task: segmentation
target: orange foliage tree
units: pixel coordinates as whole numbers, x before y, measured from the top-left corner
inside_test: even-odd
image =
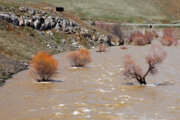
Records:
[[[31,63],[32,75],[39,81],[50,81],[53,76],[55,75],[58,68],[58,62],[50,55],[45,52],[38,52],[33,58]]]
[[[147,84],[145,78],[146,80],[146,77],[149,73],[154,74],[157,72],[157,68],[156,70],[157,65],[163,61],[166,57],[166,52],[164,51],[163,50],[160,46],[156,45],[152,46],[148,52],[148,53],[145,58],[146,58],[146,63],[148,64],[148,68],[146,72],[144,73],[142,69],[139,65],[137,65],[135,61],[130,55],[126,55],[124,58],[124,74],[126,77],[135,78],[139,83],[140,84]]]
[[[81,49],[78,51],[69,52],[67,55],[67,59],[68,58],[70,62],[72,67],[84,67],[85,66],[92,61],[89,51],[86,49]]]

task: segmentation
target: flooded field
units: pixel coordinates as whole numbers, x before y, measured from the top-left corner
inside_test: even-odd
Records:
[[[164,47],[168,54],[166,59],[159,67],[160,72],[154,76],[149,75],[147,78],[147,86],[141,86],[137,84],[133,85],[127,84],[128,83],[136,81],[124,78],[122,74],[122,70],[123,56],[127,54],[133,55],[136,59],[138,63],[146,69],[147,68],[144,57],[150,45],[140,47],[129,45],[127,50],[121,50],[120,47],[112,47],[107,49],[107,52],[103,53],[95,53],[96,49],[90,50],[92,56],[93,62],[89,64],[87,68],[70,68],[65,54],[59,54],[54,56],[59,62],[59,69],[54,83],[37,83],[29,74],[29,70],[24,71],[17,74],[11,79],[2,87],[0,89],[0,120],[180,120],[180,79],[179,70],[180,72],[180,55],[179,57],[180,46]],[[162,83],[165,85],[156,86],[155,83]]]

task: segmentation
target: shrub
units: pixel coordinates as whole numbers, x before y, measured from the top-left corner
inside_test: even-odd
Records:
[[[92,61],[89,51],[86,49],[81,49],[78,51],[74,51],[67,54],[67,58],[68,58],[70,62],[72,67],[84,67],[85,66]]]
[[[157,34],[154,32],[145,31],[144,37],[146,44],[151,44],[152,40],[153,42],[154,37],[157,37]]]
[[[147,42],[143,34],[141,33],[136,33],[133,37],[133,44],[136,45],[146,45],[147,43]]]
[[[98,50],[95,52],[106,52],[106,48],[105,44],[101,43],[100,43],[98,47]]]
[[[142,45],[151,44],[151,42],[152,42],[154,38],[158,37],[157,33],[154,31],[150,32],[152,31],[145,31],[145,33],[144,34],[140,32],[136,31],[132,32],[133,31],[128,31],[127,37],[126,38],[126,42],[129,43],[133,42],[134,45]]]
[[[38,52],[33,58],[31,63],[32,73],[34,77],[37,77],[35,78],[39,81],[50,81],[51,79],[55,74],[58,68],[58,62],[50,55],[44,52]]]
[[[175,30],[172,28],[165,28],[163,31],[163,36],[161,42],[162,45],[166,46],[177,45],[178,43],[177,36],[176,38]]]
[[[153,45],[148,52],[148,53],[145,58],[146,58],[146,63],[148,64],[148,68],[146,72],[144,73],[143,74],[142,68],[138,65],[137,65],[135,61],[130,55],[126,55],[124,58],[124,74],[126,77],[135,78],[139,83],[140,84],[146,84],[146,77],[149,73],[154,74],[157,72],[157,68],[156,70],[157,65],[163,61],[166,57],[166,53],[161,47],[157,45]]]
[[[161,44],[165,46],[169,46],[173,45],[174,41],[172,38],[173,37],[170,37],[164,36],[161,41]]]

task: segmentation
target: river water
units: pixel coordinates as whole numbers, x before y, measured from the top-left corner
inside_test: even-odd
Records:
[[[148,85],[144,86],[128,84],[133,82],[136,80],[130,80],[123,77],[122,70],[123,56],[127,54],[133,55],[139,64],[146,70],[147,66],[145,62],[144,56],[150,45],[140,47],[136,46],[131,46],[129,45],[127,50],[123,50],[118,47],[112,47],[107,49],[107,52],[103,53],[96,53],[94,49],[90,50],[93,61],[89,64],[87,68],[70,68],[65,53],[63,53],[53,56],[59,61],[59,69],[54,83],[37,83],[30,75],[28,70],[23,71],[13,76],[13,78],[7,81],[5,85],[0,88],[0,120],[179,120],[180,118],[180,61],[180,55],[179,57],[180,46],[163,47],[168,53],[166,60],[159,66],[159,73],[154,76],[149,75],[147,78]],[[154,83],[160,83],[163,85],[154,85]]]

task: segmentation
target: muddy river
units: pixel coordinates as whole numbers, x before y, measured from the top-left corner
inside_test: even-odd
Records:
[[[140,65],[146,70],[147,66],[145,62],[144,56],[151,45],[141,47],[133,46],[127,46],[129,50],[121,50],[120,47],[112,47],[107,49],[108,51],[104,53],[96,53],[94,49],[90,50],[92,56],[93,62],[89,64],[87,68],[70,68],[65,54],[59,54],[54,56],[59,62],[59,69],[54,83],[37,83],[30,75],[28,70],[15,74],[12,79],[8,80],[4,86],[0,88],[0,120],[179,120],[180,118],[180,54],[179,56],[180,46],[163,47],[168,53],[167,57],[163,63],[159,67],[159,72],[156,76],[149,75],[146,80],[148,84],[145,86],[141,86],[137,84],[127,84],[135,81],[123,77],[122,70],[123,56],[127,54],[132,54]],[[156,83],[164,84],[159,86],[155,85]]]

